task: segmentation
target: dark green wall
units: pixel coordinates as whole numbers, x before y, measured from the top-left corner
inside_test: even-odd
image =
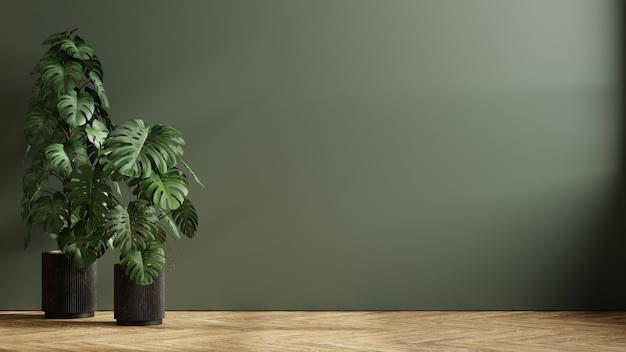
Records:
[[[200,213],[200,234],[193,240],[181,240],[168,249],[176,269],[167,273],[167,309],[626,309],[622,230],[619,223],[622,132],[618,71],[618,1],[587,0],[273,1],[4,1],[0,17],[0,86],[2,159],[0,221],[4,229],[0,257],[0,309],[40,309],[40,252],[54,245],[39,233],[30,249],[23,251],[19,213],[23,122],[32,80],[28,74],[45,49],[38,45],[48,34],[77,27],[103,62],[113,120],[141,117],[178,127],[187,139],[186,159],[205,182],[206,190],[193,184],[191,196]],[[110,252],[99,263],[99,309],[112,308],[112,265],[116,256]]]

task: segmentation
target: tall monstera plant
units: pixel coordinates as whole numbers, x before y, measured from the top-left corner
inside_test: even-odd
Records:
[[[189,185],[184,170],[198,180],[193,172],[182,159],[184,142],[180,132],[171,127],[160,125],[151,126],[142,119],[131,119],[116,125],[108,116],[109,103],[103,83],[103,67],[92,47],[72,30],[51,35],[42,44],[50,46],[31,73],[37,76],[33,88],[24,130],[27,147],[26,156],[30,163],[23,176],[23,196],[21,204],[21,216],[26,221],[25,248],[29,244],[33,225],[37,226],[57,242],[59,248],[77,267],[88,267],[109,248],[118,250],[124,271],[138,284],[150,284],[166,261],[161,244],[169,237],[194,237],[198,223],[197,211],[187,197]]]
[[[87,267],[106,251],[107,237],[102,231],[108,209],[116,202],[98,158],[99,144],[106,132],[115,127],[107,115],[109,104],[103,85],[103,73],[102,66],[92,47],[72,31],[55,34],[47,38],[43,44],[50,46],[32,72],[37,78],[33,87],[24,129],[28,155],[32,155],[31,161],[23,176],[23,196],[21,204],[21,216],[26,220],[25,247],[29,244],[32,226],[36,225],[58,242],[58,247],[79,267]]]

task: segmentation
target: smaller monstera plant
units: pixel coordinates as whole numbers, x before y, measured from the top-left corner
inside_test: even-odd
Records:
[[[59,249],[78,267],[86,268],[110,248],[118,250],[122,266],[131,279],[140,285],[150,284],[164,264],[165,258],[162,244],[170,237],[194,237],[198,223],[197,211],[187,197],[189,185],[185,171],[189,173],[201,184],[193,172],[182,159],[184,142],[180,132],[173,128],[159,124],[151,126],[143,119],[132,119],[116,124],[108,117],[109,102],[103,84],[103,68],[92,47],[71,30],[51,35],[42,44],[50,46],[31,73],[38,77],[34,83],[24,130],[27,148],[25,157],[30,163],[23,176],[23,197],[21,203],[21,216],[26,221],[25,248],[29,244],[33,225],[37,226],[57,242]]]

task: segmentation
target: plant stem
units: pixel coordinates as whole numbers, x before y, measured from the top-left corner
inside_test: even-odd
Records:
[[[91,80],[87,80],[79,87],[79,91],[80,90],[82,91],[84,87],[88,85],[90,81]]]
[[[68,230],[71,231],[72,231],[72,220],[71,222],[72,216],[72,212],[71,203],[72,202],[68,201],[68,212],[67,216]]]
[[[61,129],[63,132],[65,136],[68,141],[71,139],[71,131],[66,131],[65,129]]]

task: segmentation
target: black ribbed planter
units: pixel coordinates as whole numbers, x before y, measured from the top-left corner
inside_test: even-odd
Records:
[[[143,286],[135,283],[125,273],[120,264],[114,264],[114,317],[117,321],[117,325],[134,326],[160,325],[165,315],[165,285],[164,270],[159,271],[159,274],[152,284]]]
[[[84,269],[75,266],[71,261],[66,258],[65,254],[59,251],[42,252],[42,309],[45,314],[45,318],[56,319],[64,319],[93,317],[97,306],[97,266],[96,262]]]

